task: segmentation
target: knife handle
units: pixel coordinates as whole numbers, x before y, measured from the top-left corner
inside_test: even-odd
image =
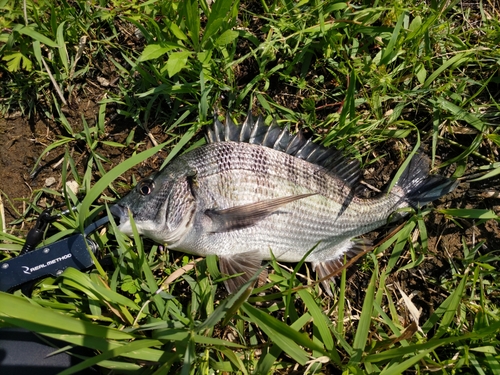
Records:
[[[93,263],[90,251],[95,252],[98,248],[97,244],[93,241],[85,238],[82,234],[77,234],[40,248],[0,263],[0,291],[9,291],[21,285],[34,280],[51,275],[56,277],[63,272],[66,268],[71,267],[81,270],[91,267]]]

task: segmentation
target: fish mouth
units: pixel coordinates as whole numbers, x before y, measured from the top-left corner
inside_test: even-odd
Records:
[[[110,207],[110,210],[111,214],[120,222],[117,222],[118,226],[118,229],[126,233],[131,232],[130,228],[130,224],[128,212],[128,207],[124,206],[120,204],[115,204]]]
[[[115,204],[110,207],[110,211],[113,216],[121,221],[128,216],[127,208],[119,204]]]

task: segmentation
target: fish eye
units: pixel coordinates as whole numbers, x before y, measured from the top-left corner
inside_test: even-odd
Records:
[[[154,182],[150,180],[144,180],[139,183],[137,188],[140,194],[144,196],[151,194],[151,193],[154,188]]]

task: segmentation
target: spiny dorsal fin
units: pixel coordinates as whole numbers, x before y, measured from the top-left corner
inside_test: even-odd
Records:
[[[311,139],[306,138],[301,131],[294,135],[289,132],[286,128],[281,129],[275,121],[269,127],[265,125],[264,119],[261,115],[255,120],[250,111],[245,120],[241,126],[237,126],[227,114],[225,124],[221,123],[215,114],[213,129],[209,129],[206,137],[208,143],[214,143],[228,141],[249,143],[263,146],[287,153],[288,154],[323,167],[337,177],[345,181],[348,186],[354,186],[359,179],[361,174],[358,161],[346,158],[339,150],[332,148],[326,148],[320,145],[313,143]]]

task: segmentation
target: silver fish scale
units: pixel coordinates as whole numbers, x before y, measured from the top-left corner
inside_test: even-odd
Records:
[[[196,172],[197,219],[191,231],[181,243],[175,244],[176,248],[202,255],[214,253],[220,255],[231,254],[238,252],[259,251],[264,259],[270,259],[270,249],[279,261],[299,261],[310,248],[317,247],[307,260],[331,259],[342,254],[351,238],[367,232],[383,224],[401,198],[393,194],[385,195],[379,200],[365,200],[353,196],[341,216],[342,206],[352,189],[333,176],[325,169],[278,151],[246,143],[224,142],[207,145],[181,158]],[[268,217],[249,227],[222,233],[211,233],[208,220],[202,220],[207,209],[223,209],[286,196],[298,195],[306,193],[316,193],[316,195],[289,203]]]

